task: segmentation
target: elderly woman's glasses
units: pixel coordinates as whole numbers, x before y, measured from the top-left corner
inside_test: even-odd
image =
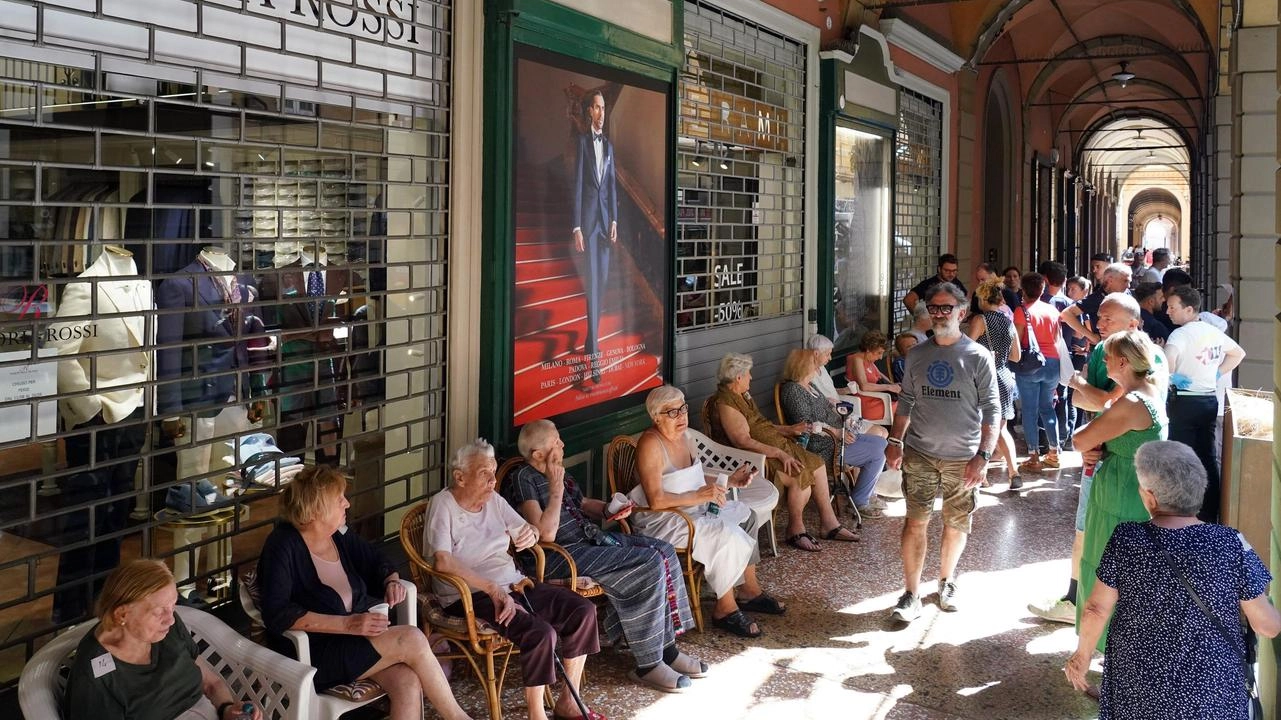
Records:
[[[660,411],[663,414],[672,419],[677,419],[688,414],[689,408],[688,402],[676,408]]]

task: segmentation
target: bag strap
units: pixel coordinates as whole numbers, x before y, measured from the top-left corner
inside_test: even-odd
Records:
[[[1026,306],[1019,305],[1025,317],[1025,326],[1028,343],[1025,349],[1031,352],[1040,352],[1039,342],[1036,337],[1029,313],[1028,312]]]
[[[1212,622],[1217,631],[1228,645],[1236,652],[1238,646],[1223,623],[1204,602],[1178,565],[1176,558],[1161,545],[1153,522],[1149,522],[1144,525],[1149,539],[1159,555],[1192,599],[1201,612]],[[1245,682],[1248,695],[1253,695],[1254,681],[1251,664],[1248,657],[1249,653],[1247,648],[1240,658],[1244,671]]]

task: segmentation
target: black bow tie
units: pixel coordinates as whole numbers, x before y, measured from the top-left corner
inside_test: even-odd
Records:
[[[603,137],[603,134],[599,133],[593,133],[593,140],[594,142],[598,142],[602,141]]]

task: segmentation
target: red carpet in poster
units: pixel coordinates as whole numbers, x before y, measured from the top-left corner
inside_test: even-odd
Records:
[[[623,248],[628,236],[620,231],[619,247],[612,253],[608,292],[604,299],[600,325],[601,383],[582,380],[586,366],[582,353],[586,334],[586,307],[582,286],[572,259],[572,227],[568,193],[539,192],[530,188],[547,188],[547,181],[527,184],[517,181],[515,297],[513,365],[514,369],[514,425],[520,425],[635,393],[659,385],[659,361],[654,348],[646,346],[646,336],[655,337],[652,325],[662,318],[624,317],[622,300],[633,295],[637,283],[645,283]]]

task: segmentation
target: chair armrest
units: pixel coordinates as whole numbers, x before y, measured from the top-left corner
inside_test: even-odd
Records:
[[[553,542],[540,542],[539,545],[545,551],[549,550],[561,556],[566,562],[569,568],[570,574],[570,582],[569,587],[575,590],[578,586],[578,573],[575,561],[567,550],[562,546]],[[541,582],[545,582],[545,567],[540,567],[537,579]]]
[[[309,640],[307,634],[303,631],[295,630],[286,630],[281,634],[294,645],[297,661],[305,665],[313,665],[310,657]]]
[[[406,595],[405,600],[393,609],[395,624],[418,627],[418,619],[417,586],[411,581],[402,578],[396,581],[405,589]]]
[[[671,513],[676,515],[682,519],[686,525],[688,534],[687,548],[692,547],[694,541],[695,529],[695,524],[688,514],[676,508],[660,509],[653,509],[648,507],[638,506],[633,508],[633,514],[645,512],[648,513]],[[684,548],[676,548],[679,550]]]

